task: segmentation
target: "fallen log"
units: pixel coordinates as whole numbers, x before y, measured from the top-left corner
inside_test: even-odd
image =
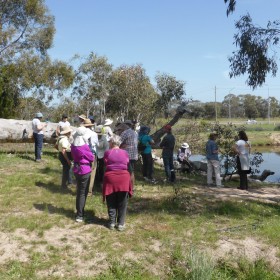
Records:
[[[21,120],[9,119],[1,119],[0,117],[0,142],[11,142],[9,143],[17,142],[33,142],[33,140],[32,121]],[[46,128],[44,128],[44,142],[50,143],[54,143],[55,142],[56,134],[56,129],[58,125],[58,123],[56,123],[48,122]],[[71,127],[74,131],[78,128],[72,127]]]

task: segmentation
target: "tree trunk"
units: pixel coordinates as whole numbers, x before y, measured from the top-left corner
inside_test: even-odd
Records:
[[[0,117],[0,141],[3,142],[32,142],[33,140],[32,121],[19,120],[11,119],[1,119]],[[49,122],[46,128],[44,128],[44,142],[50,143],[54,143],[55,142],[56,134],[56,130],[58,123],[53,123]],[[77,129],[78,128],[72,127],[73,131]]]
[[[183,104],[177,108],[176,113],[172,119],[167,123],[165,125],[169,124],[170,125],[172,126],[177,123],[180,118],[182,118],[182,117],[187,111],[185,104]],[[152,148],[154,149],[159,148],[160,140],[161,142],[161,137],[165,134],[164,127],[161,128],[151,135],[151,136],[155,143],[154,144]]]

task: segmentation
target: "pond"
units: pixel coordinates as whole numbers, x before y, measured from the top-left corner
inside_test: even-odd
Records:
[[[263,170],[267,169],[272,171],[276,173],[273,175],[268,176],[265,182],[278,183],[280,183],[280,151],[276,151],[266,152],[261,151],[262,153],[262,157],[264,161],[261,164],[259,168],[260,170],[260,174],[261,174]],[[206,157],[202,155],[192,155],[190,158],[191,161],[198,161],[203,160],[201,161],[206,161]]]

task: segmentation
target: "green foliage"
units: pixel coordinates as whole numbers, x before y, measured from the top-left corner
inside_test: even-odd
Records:
[[[270,46],[277,45],[279,41],[279,21],[268,22],[267,27],[263,28],[254,25],[249,14],[247,14],[234,24],[239,32],[233,36],[236,44],[239,49],[238,51],[233,52],[233,54],[229,59],[231,70],[230,77],[234,77],[246,74],[249,74],[246,83],[254,89],[259,86],[262,86],[265,82],[266,75],[269,73],[276,77],[277,67],[276,59],[273,53],[270,57]]]
[[[50,14],[43,0],[28,0],[24,1],[20,0],[15,0],[11,1],[7,0],[0,1],[0,11],[1,15],[0,22],[1,29],[0,46],[0,59],[4,60],[14,58],[16,54],[28,51],[31,52],[37,52],[44,56],[47,50],[51,47],[55,30],[54,23],[54,19]]]
[[[275,126],[274,131],[280,131],[280,125],[276,125],[278,126]]]
[[[5,118],[9,117],[14,116],[16,107],[18,104],[19,94],[20,94],[18,89],[15,85],[13,81],[13,74],[15,70],[15,68],[11,65],[9,66],[4,66],[0,67],[0,109],[1,107],[0,114],[0,118]]]
[[[88,116],[90,111],[96,111],[100,112],[100,116],[101,122],[106,114],[106,105],[111,87],[110,79],[112,71],[112,65],[108,63],[108,59],[104,56],[99,56],[93,52],[81,62],[76,72],[74,87],[72,92],[72,96],[77,99],[80,106],[80,111],[84,111]]]
[[[177,80],[175,77],[164,73],[165,74],[157,74],[155,78],[157,85],[157,89],[160,95],[155,105],[155,111],[156,109],[159,113],[162,109],[163,111],[166,119],[168,116],[168,111],[170,103],[175,100],[182,100],[185,93],[185,82]]]
[[[154,104],[158,96],[150,82],[149,78],[146,74],[144,68],[140,65],[126,66],[128,65],[122,65],[113,71],[111,79],[112,86],[106,107],[108,112],[116,117],[117,119],[122,121],[126,119],[136,120],[142,123],[150,124],[154,118],[155,113]]]

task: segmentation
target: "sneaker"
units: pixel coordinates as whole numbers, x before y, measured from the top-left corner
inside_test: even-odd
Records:
[[[152,183],[156,183],[156,181],[153,177],[152,179],[150,179],[151,184]]]
[[[124,231],[125,229],[125,225],[118,225],[117,228],[118,231]]]
[[[115,224],[111,223],[109,223],[108,226],[109,229],[111,230],[115,229]]]
[[[150,180],[146,177],[143,177],[145,181],[149,181]]]
[[[225,186],[221,184],[222,185],[218,185],[215,187],[220,188],[224,187]]]
[[[76,216],[78,217],[76,217],[76,222],[80,223],[84,221],[83,217]]]

